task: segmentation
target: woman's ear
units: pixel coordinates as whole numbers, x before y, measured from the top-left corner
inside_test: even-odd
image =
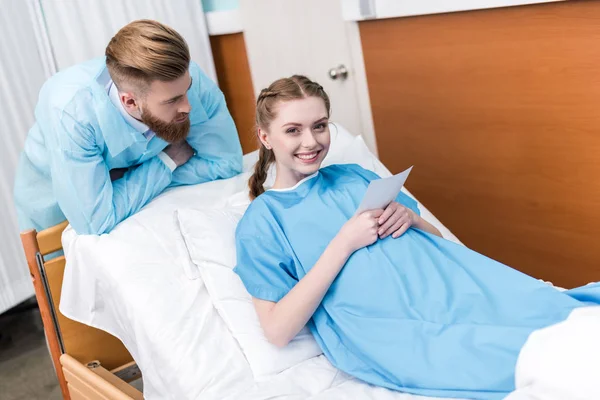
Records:
[[[270,150],[272,148],[270,144],[269,143],[267,135],[265,131],[260,128],[258,128],[257,131],[257,135],[260,141],[265,147],[266,148]]]

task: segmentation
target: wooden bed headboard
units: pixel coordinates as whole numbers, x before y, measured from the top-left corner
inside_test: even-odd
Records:
[[[380,159],[394,172],[416,165],[406,186],[469,247],[529,274],[569,288],[600,279],[600,98],[600,1],[570,1],[558,3],[459,13],[360,22],[360,30]]]

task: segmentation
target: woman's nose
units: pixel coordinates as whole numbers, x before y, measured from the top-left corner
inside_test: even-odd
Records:
[[[304,133],[303,138],[302,145],[307,148],[311,148],[315,146],[317,142],[312,131],[310,130],[309,130]]]

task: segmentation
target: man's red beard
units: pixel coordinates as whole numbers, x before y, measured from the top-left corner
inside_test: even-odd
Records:
[[[141,118],[142,122],[148,126],[157,136],[169,143],[175,143],[183,141],[188,135],[190,128],[190,122],[189,117],[182,122],[165,122],[151,114],[148,110],[142,113]],[[178,113],[175,120],[179,119],[188,114],[184,113]]]

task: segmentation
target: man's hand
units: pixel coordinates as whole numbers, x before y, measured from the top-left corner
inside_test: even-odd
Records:
[[[179,167],[184,164],[193,157],[194,153],[194,149],[189,145],[187,141],[183,140],[183,141],[171,144],[163,150],[175,163]]]

